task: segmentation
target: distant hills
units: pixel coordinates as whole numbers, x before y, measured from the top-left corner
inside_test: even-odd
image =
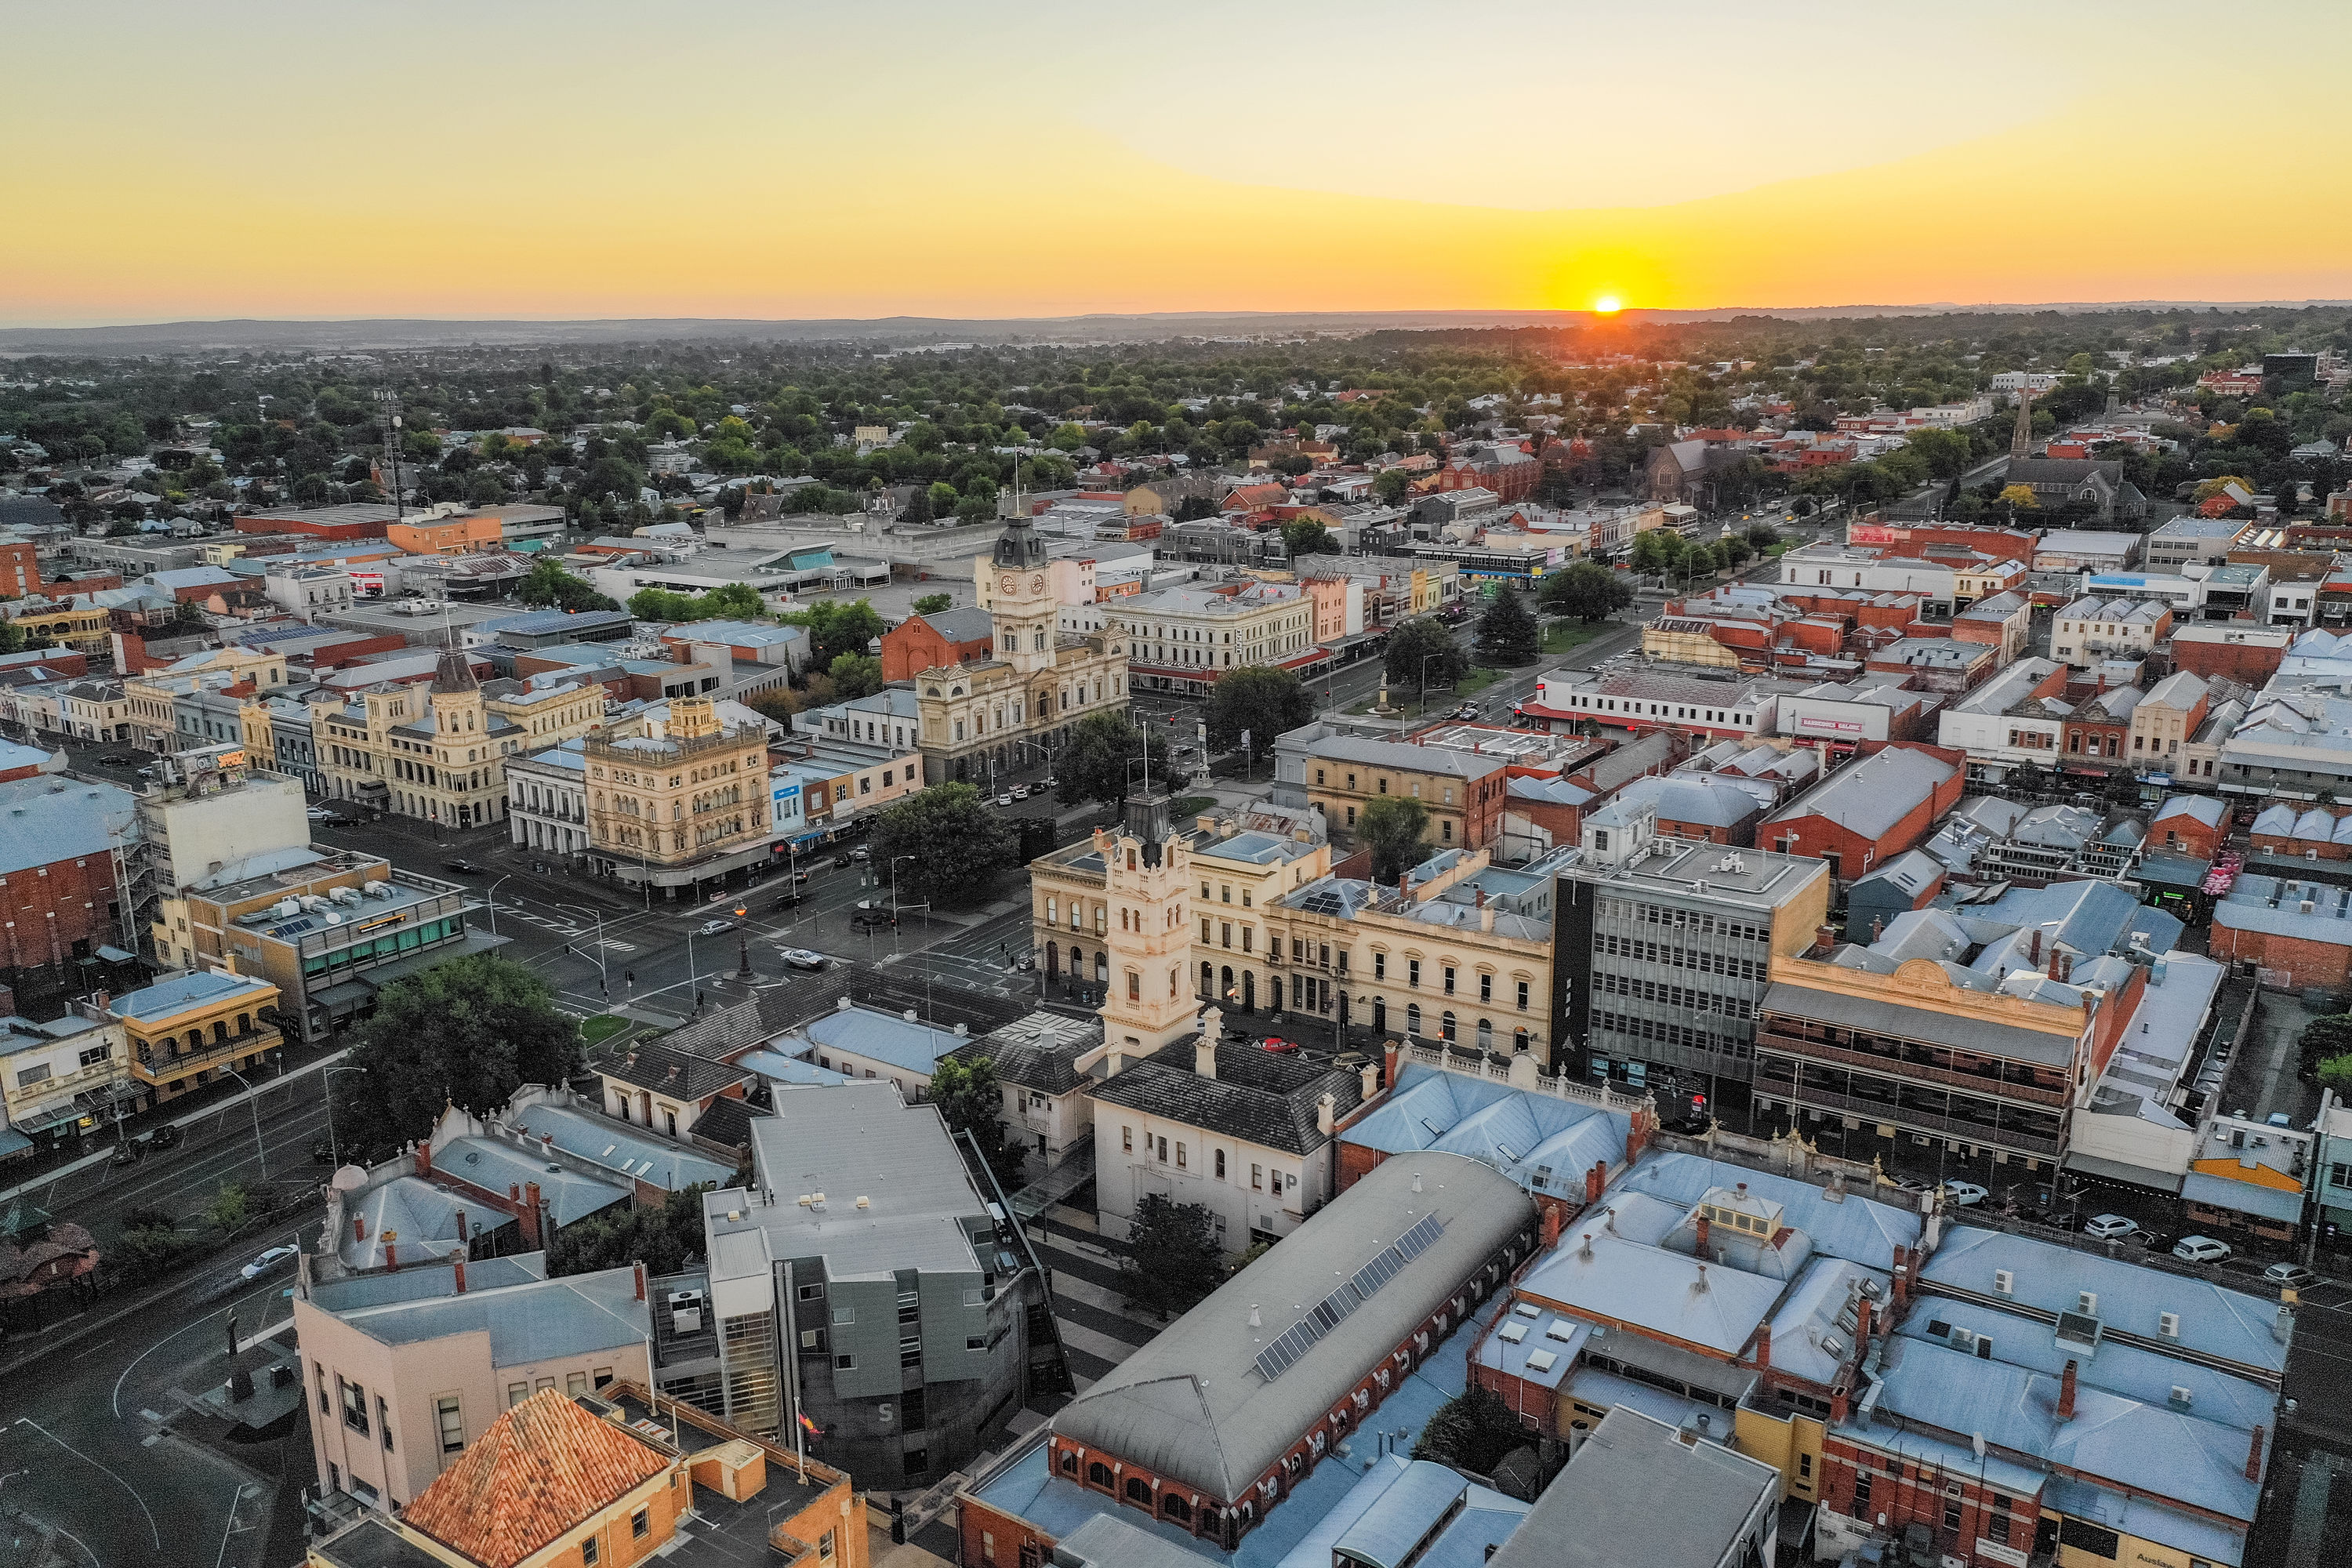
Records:
[[[1595,319],[1588,312],[1532,310],[1409,310],[1347,312],[1165,312],[1007,319],[968,319],[903,316],[869,319],[781,320],[665,318],[562,321],[478,321],[390,318],[333,321],[234,320],[63,328],[0,327],[0,354],[93,355],[253,351],[393,351],[494,345],[523,347],[727,339],[762,342],[846,342],[892,349],[964,343],[1106,343],[1192,337],[1253,337],[1308,332],[1355,334],[1377,331],[1581,326]],[[1765,316],[1791,320],[1855,319],[1955,313],[2009,314],[2137,310],[2287,309],[2346,305],[2345,300],[2219,302],[2139,300],[2017,304],[1945,302],[1801,308],[1728,307],[1699,310],[1625,310],[1616,320],[1672,323]]]

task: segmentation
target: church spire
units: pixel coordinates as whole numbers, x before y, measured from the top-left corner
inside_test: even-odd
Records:
[[[2032,432],[2031,404],[2033,391],[2029,387],[2021,387],[2018,397],[2018,412],[2011,447],[2010,455],[2012,458],[2026,458],[2032,456]]]

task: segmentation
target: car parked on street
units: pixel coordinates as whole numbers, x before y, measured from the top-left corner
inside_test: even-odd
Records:
[[[1287,1054],[1297,1052],[1299,1048],[1298,1044],[1283,1038],[1270,1037],[1262,1041],[1262,1049],[1276,1054]]]
[[[2263,1270],[2262,1277],[2264,1282],[2282,1289],[2306,1289],[2317,1282],[2318,1277],[2314,1271],[2301,1265],[2290,1262],[2273,1263]]]
[[[298,1248],[289,1244],[267,1249],[240,1269],[241,1278],[248,1281],[257,1279],[297,1256]]]
[[[2199,1235],[2191,1235],[2181,1238],[2170,1250],[2173,1257],[2186,1262],[2203,1264],[2216,1263],[2230,1257],[2231,1249],[2228,1245],[2214,1238]]]
[[[1024,784],[1014,785],[1011,792],[1012,800],[1018,801],[1024,801],[1029,798],[1031,793],[1030,786]]]
[[[820,971],[827,967],[830,961],[821,953],[809,949],[782,949],[780,955],[786,965],[795,970]]]
[[[849,858],[853,862],[866,862],[872,858],[872,852],[868,847],[860,845],[851,850]]]
[[[2082,1235],[2096,1239],[2126,1239],[2138,1233],[2140,1228],[2136,1222],[2125,1216],[2113,1214],[2103,1214],[2093,1217],[2082,1226]]]
[[[1942,1189],[1951,1203],[1958,1206],[1974,1206],[1983,1204],[1990,1195],[1988,1189],[1979,1184],[1960,1180],[1948,1180],[1942,1184]]]
[[[738,922],[726,919],[713,919],[703,922],[694,929],[694,934],[700,937],[709,937],[729,932],[737,929]]]
[[[994,797],[993,804],[1000,807],[1008,807],[1013,804],[1014,798],[1011,793],[1001,793]]]
[[[469,875],[479,874],[481,868],[477,864],[463,858],[453,858],[444,862],[445,869],[455,873]]]

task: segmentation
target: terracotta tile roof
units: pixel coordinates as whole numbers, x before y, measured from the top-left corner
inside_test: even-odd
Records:
[[[599,1418],[557,1390],[544,1390],[503,1413],[475,1444],[408,1505],[404,1522],[488,1568],[511,1568],[669,1467],[669,1458],[616,1424]]]

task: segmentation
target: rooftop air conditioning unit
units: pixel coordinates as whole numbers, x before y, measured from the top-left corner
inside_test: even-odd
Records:
[[[677,1334],[698,1332],[702,1325],[705,1297],[700,1289],[674,1290],[667,1295],[672,1316],[672,1331]]]
[[[2169,1311],[2159,1312],[2159,1332],[2165,1338],[2176,1340],[2179,1337],[2180,1320],[2178,1313]]]
[[[2006,1269],[1999,1269],[1994,1272],[1993,1286],[1996,1292],[2005,1296],[2013,1295],[2013,1272]]]

